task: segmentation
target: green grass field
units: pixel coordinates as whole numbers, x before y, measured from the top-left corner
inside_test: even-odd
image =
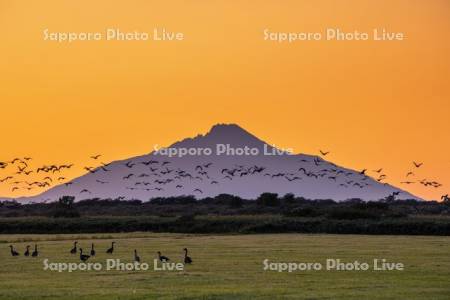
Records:
[[[0,235],[0,299],[195,299],[380,299],[450,299],[450,237],[333,235],[281,234],[273,235],[201,235],[130,233],[124,234],[50,235]],[[97,256],[90,261],[104,263],[108,256],[105,252],[113,239],[117,242],[116,252],[112,257],[128,262],[133,261],[133,250],[138,249],[141,259],[152,267],[156,252],[160,250],[174,261],[182,261],[182,248],[187,247],[194,262],[183,271],[100,271],[61,273],[43,270],[43,261],[46,257],[52,262],[79,262],[79,257],[68,253],[75,238],[83,248],[88,249],[91,242],[97,245]],[[372,262],[373,258],[385,258],[390,261],[400,262],[405,265],[405,271],[308,271],[285,273],[263,270],[263,259],[275,262],[317,262],[324,263],[327,258],[338,258],[344,261]],[[41,252],[38,258],[27,258],[23,256],[25,245],[38,243]],[[11,257],[8,246],[12,243],[20,253],[20,257]]]

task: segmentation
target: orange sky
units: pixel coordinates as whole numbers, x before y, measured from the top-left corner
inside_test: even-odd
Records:
[[[225,1],[47,1],[0,1],[0,73],[1,135],[0,162],[19,156],[33,156],[33,166],[73,161],[78,167],[64,174],[69,178],[83,174],[82,165],[92,165],[89,156],[102,152],[104,162],[150,152],[154,144],[167,145],[182,138],[206,132],[214,123],[237,123],[264,140],[297,152],[317,154],[319,149],[332,151],[326,158],[343,166],[359,169],[384,168],[390,182],[428,199],[438,198],[449,191],[450,179],[449,139],[450,87],[450,3],[446,0],[408,0]],[[322,31],[329,27],[338,27],[344,30],[372,31],[373,27],[405,32],[406,41],[377,42],[373,41],[355,42],[318,41],[277,44],[263,40],[263,30],[267,28],[273,31]],[[103,31],[111,26],[126,30],[152,31],[156,27],[185,33],[185,40],[176,42],[113,42],[102,41],[63,43],[44,41],[42,31],[47,28],[51,31]],[[412,160],[424,162],[414,179],[437,180],[444,185],[440,188],[424,188],[417,184],[406,187],[400,183],[413,167]],[[11,183],[0,184],[0,196],[29,195],[23,191],[11,192]],[[0,179],[11,173],[11,169],[0,170]]]

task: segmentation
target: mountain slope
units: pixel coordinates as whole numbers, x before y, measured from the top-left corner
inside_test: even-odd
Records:
[[[277,150],[236,125],[219,124],[212,127],[209,133],[177,142],[168,148],[177,155],[170,157],[164,153],[152,153],[145,155],[111,163],[105,168],[99,168],[66,184],[55,187],[38,196],[20,199],[27,202],[55,201],[62,195],[73,195],[78,200],[90,198],[115,198],[147,200],[154,197],[162,197],[186,195],[194,195],[199,198],[226,193],[237,195],[251,200],[264,192],[273,192],[282,195],[290,193],[312,199],[326,199],[343,200],[351,198],[360,198],[366,200],[376,200],[384,198],[394,192],[400,191],[399,199],[419,199],[414,196],[393,186],[382,184],[356,171],[337,166],[318,157],[304,154],[292,155],[277,152]],[[195,155],[181,155],[183,150]],[[222,153],[227,148],[229,153]]]

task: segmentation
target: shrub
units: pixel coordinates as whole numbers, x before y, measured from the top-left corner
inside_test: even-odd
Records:
[[[293,217],[316,217],[321,215],[321,212],[316,209],[310,207],[300,208],[302,207],[297,207],[285,213],[286,216]]]
[[[378,215],[370,211],[351,208],[338,208],[333,210],[328,214],[328,218],[332,219],[343,220],[368,219],[378,219],[379,217]]]

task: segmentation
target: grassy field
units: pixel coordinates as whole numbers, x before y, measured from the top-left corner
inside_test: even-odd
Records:
[[[0,235],[0,299],[179,299],[364,299],[450,299],[450,237],[334,235],[281,234],[273,235],[200,235],[128,233],[124,234],[49,235]],[[75,239],[87,250],[92,241],[97,245],[97,256],[91,261],[104,263],[108,256],[105,252],[113,239],[117,242],[116,252],[112,257],[128,262],[133,261],[133,250],[138,249],[141,259],[152,267],[156,252],[160,250],[174,261],[182,261],[182,248],[188,247],[194,263],[186,267],[184,271],[100,271],[61,273],[43,270],[43,261],[46,257],[52,262],[79,262],[79,257],[68,253]],[[263,270],[263,260],[268,259],[273,262],[317,262],[324,263],[327,258],[338,258],[344,261],[372,262],[373,258],[385,258],[390,261],[404,263],[405,271],[307,271],[284,273]],[[38,258],[23,257],[24,245],[38,243],[41,252]],[[12,243],[20,253],[20,257],[11,257],[8,247]]]

